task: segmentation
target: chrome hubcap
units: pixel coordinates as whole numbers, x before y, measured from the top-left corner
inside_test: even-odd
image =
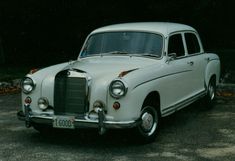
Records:
[[[149,113],[147,112],[143,114],[142,117],[142,125],[141,125],[144,131],[150,131],[152,128],[154,123],[154,119],[152,115]]]
[[[215,96],[215,92],[214,88],[212,84],[210,84],[209,87],[209,95],[211,100],[213,100]]]

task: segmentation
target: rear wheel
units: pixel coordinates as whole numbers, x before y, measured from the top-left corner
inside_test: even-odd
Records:
[[[216,83],[214,79],[211,79],[209,82],[207,90],[207,93],[205,97],[205,101],[207,108],[212,108],[214,104],[215,100],[216,90]]]
[[[156,137],[157,131],[159,124],[159,114],[157,110],[154,107],[150,106],[145,106],[142,110],[141,115],[140,117],[141,121],[140,125],[137,127],[138,131],[139,136],[140,134],[141,141],[147,142],[151,142],[154,141],[155,137]]]

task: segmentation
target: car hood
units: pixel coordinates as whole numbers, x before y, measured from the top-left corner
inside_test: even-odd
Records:
[[[95,95],[99,95],[98,93],[106,90],[107,85],[114,79],[118,77],[121,72],[126,71],[137,69],[132,73],[132,79],[138,79],[138,75],[135,75],[134,72],[139,71],[142,69],[146,69],[148,72],[148,65],[149,67],[154,64],[158,66],[158,63],[160,66],[160,60],[144,57],[117,56],[95,56],[91,57],[83,58],[73,62],[60,64],[53,66],[40,70],[34,74],[28,76],[32,77],[35,82],[39,88],[35,88],[35,93],[41,93],[41,96],[48,98],[50,98],[50,102],[54,103],[53,102],[54,88],[54,82],[56,75],[60,72],[65,70],[76,69],[80,71],[86,72],[91,78],[93,92],[94,91],[99,92]],[[128,80],[127,75],[123,77],[127,80]],[[104,100],[103,97],[99,99]]]
[[[118,76],[121,72],[126,71],[138,69],[151,65],[154,63],[156,63],[156,59],[145,58],[141,57],[140,57],[120,56],[99,56],[95,57],[91,57],[80,59],[76,61],[67,67],[72,68],[84,71],[94,78],[108,76],[113,78],[114,77],[118,77]]]

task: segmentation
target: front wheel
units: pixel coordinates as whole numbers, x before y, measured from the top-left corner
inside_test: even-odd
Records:
[[[145,106],[142,110],[140,118],[141,119],[141,123],[139,124],[137,128],[138,130],[138,134],[140,135],[141,139],[141,141],[148,142],[153,142],[156,136],[159,124],[159,114],[157,110],[153,107],[151,106]]]

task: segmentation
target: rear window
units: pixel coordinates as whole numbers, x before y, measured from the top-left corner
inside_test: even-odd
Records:
[[[185,38],[187,46],[188,54],[191,54],[200,53],[200,46],[196,35],[192,33],[185,33]]]

